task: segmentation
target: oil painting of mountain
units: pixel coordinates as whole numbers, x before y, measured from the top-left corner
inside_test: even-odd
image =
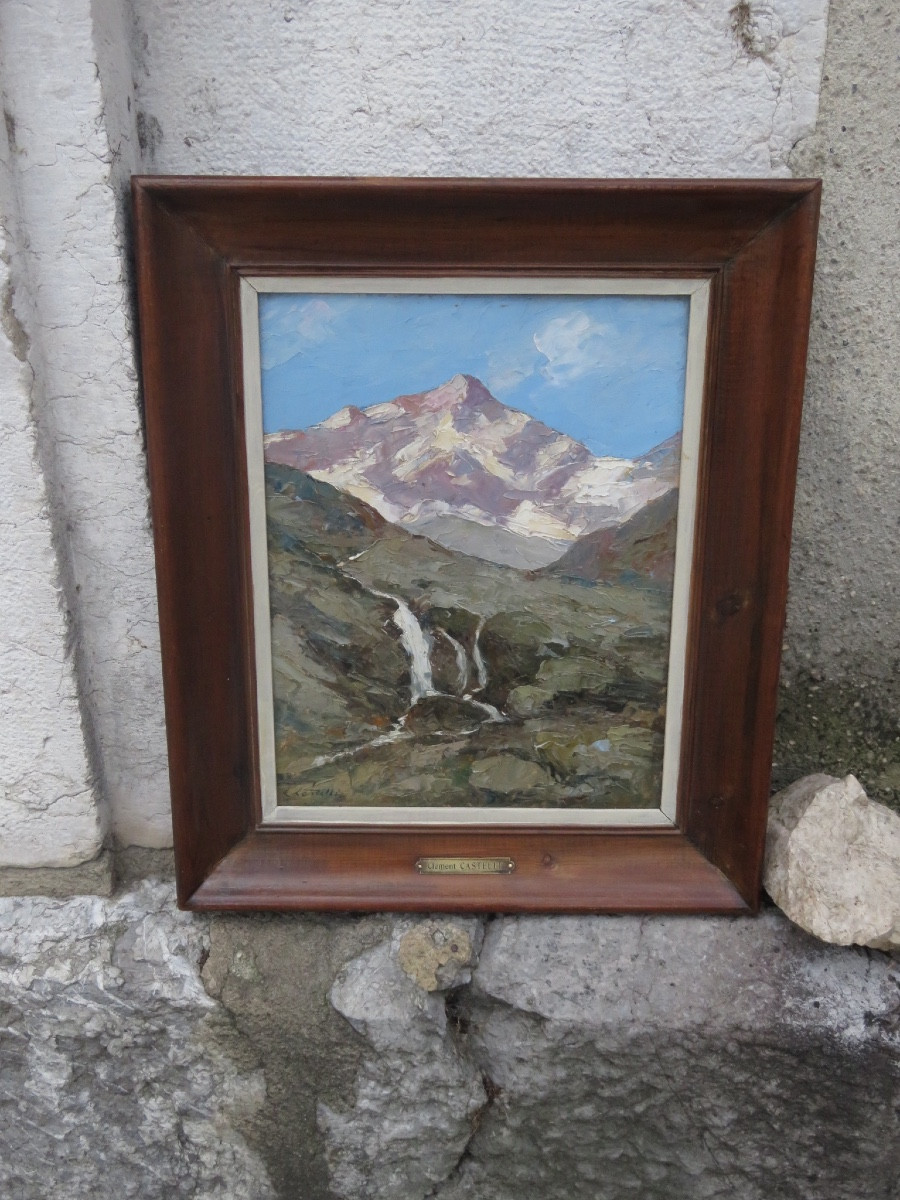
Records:
[[[259,304],[278,801],[281,805],[482,807],[563,809],[656,808],[660,803],[687,341],[687,300],[681,296],[310,293],[264,293]]]

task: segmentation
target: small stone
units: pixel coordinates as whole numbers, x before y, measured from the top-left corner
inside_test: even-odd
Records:
[[[900,949],[900,818],[888,808],[870,800],[856,778],[850,774],[843,780],[820,774],[803,778],[771,798],[763,885],[771,897],[793,922],[820,939],[839,945],[859,944],[882,950]]]
[[[524,760],[510,754],[502,754],[483,758],[475,763],[471,770],[470,782],[476,789],[502,794],[522,793],[539,790],[553,782],[550,775],[538,764]]]
[[[397,951],[397,961],[405,974],[427,992],[451,988],[469,981],[472,967],[477,960],[477,953],[468,931],[460,925],[449,922],[427,922],[416,926],[401,938]]]

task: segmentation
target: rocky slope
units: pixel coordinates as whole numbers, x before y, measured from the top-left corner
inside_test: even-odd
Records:
[[[656,583],[664,587],[670,587],[674,571],[678,490],[673,488],[649,503],[617,527],[603,528],[580,539],[569,550],[545,570],[551,573],[588,580],[610,582],[628,580]]]
[[[267,485],[277,768],[282,804],[489,805],[647,807],[658,803],[667,665],[668,601],[659,590],[581,581],[522,571],[458,553],[388,522],[364,502],[289,467],[268,464]]]

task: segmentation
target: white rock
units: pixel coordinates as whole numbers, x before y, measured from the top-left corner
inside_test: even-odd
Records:
[[[111,899],[87,895],[58,900],[37,896],[0,899],[0,1021],[4,1051],[0,1097],[0,1197],[89,1196],[94,1200],[161,1200],[189,1196],[194,1200],[274,1200],[276,1194],[263,1161],[239,1131],[244,1120],[255,1120],[266,1099],[265,1077],[253,1062],[237,1066],[214,1037],[230,1024],[227,1013],[204,991],[199,968],[209,944],[207,919],[177,911],[171,885],[149,881]]]
[[[437,989],[465,982],[477,957],[483,934],[480,922],[472,918],[437,920],[403,918],[395,921],[391,937],[344,966],[329,994],[331,1003],[369,1043],[375,1052],[365,1057],[357,1080],[354,1107],[341,1113],[321,1103],[317,1119],[326,1143],[332,1191],[344,1200],[398,1200],[435,1194],[436,1187],[451,1174],[469,1142],[478,1115],[487,1099],[479,1068],[462,1054],[447,1018],[445,998]],[[450,955],[431,953],[443,945],[441,938],[449,939]]]
[[[839,945],[859,944],[881,949],[900,948],[900,818],[888,808],[870,800],[856,778],[852,774],[841,780],[822,774],[805,777],[776,795],[770,803],[764,882],[769,895],[791,920],[822,940]]]

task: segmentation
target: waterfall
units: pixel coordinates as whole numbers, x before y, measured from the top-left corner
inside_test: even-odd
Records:
[[[431,663],[431,641],[406,603],[397,597],[392,597],[398,604],[392,620],[400,632],[401,643],[410,660],[411,705],[426,696],[434,694],[434,690]]]
[[[488,703],[474,699],[472,695],[468,695],[463,697],[471,704],[486,714],[491,722],[506,722],[507,718],[494,706]]]
[[[435,690],[431,661],[432,641],[404,600],[394,595],[369,588],[371,594],[390,601],[396,606],[392,621],[399,630],[401,643],[410,663],[410,709],[423,697],[445,695]],[[342,750],[330,755],[318,755],[311,763],[312,768],[318,768],[345,759],[355,757],[361,750],[374,749],[412,736],[406,725],[409,709],[387,731],[363,745]],[[442,628],[438,630],[454,649],[458,674],[457,686],[460,697],[485,714],[489,722],[504,722],[508,719],[494,705],[475,699],[472,694],[465,691],[469,674],[468,663],[465,648]],[[488,680],[487,668],[479,647],[478,640],[486,619],[482,616],[475,632],[472,656],[478,679],[478,687],[473,691],[482,691]]]
[[[479,644],[479,639],[485,624],[485,618],[483,615],[479,621],[475,632],[472,655],[478,679],[478,686],[473,691],[481,691],[486,687],[488,680],[487,666],[481,652]]]
[[[442,695],[434,687],[431,659],[432,645],[431,639],[407,604],[399,597],[372,589],[373,593],[394,603],[396,607],[392,620],[400,632],[400,640],[410,662],[411,707],[424,697]],[[508,719],[493,705],[474,699],[473,695],[464,691],[468,677],[468,664],[464,647],[443,629],[438,630],[454,648],[458,672],[458,694],[487,715],[491,722],[503,722]],[[478,642],[485,620],[482,616],[476,630],[473,647],[473,658],[478,678],[478,686],[474,691],[482,691],[488,682],[488,672]],[[371,746],[385,744],[405,735],[404,727],[406,719],[404,715],[392,731],[372,741]]]
[[[457,691],[460,695],[465,692],[468,679],[468,663],[465,648],[454,638],[441,628],[439,631],[452,647],[456,658],[457,674]]]
[[[391,601],[397,606],[392,619],[399,631],[401,644],[409,660],[410,674],[411,706],[424,697],[435,695],[431,663],[431,640],[407,604],[399,597],[372,589],[374,594]]]
[[[479,621],[474,636],[472,656],[476,671],[478,681],[478,685],[472,692],[482,692],[488,683],[488,670],[479,645],[479,639],[485,623],[485,617],[482,616]],[[475,699],[473,693],[464,693],[463,698],[486,714],[490,722],[504,722],[508,719],[494,706],[486,702]]]

